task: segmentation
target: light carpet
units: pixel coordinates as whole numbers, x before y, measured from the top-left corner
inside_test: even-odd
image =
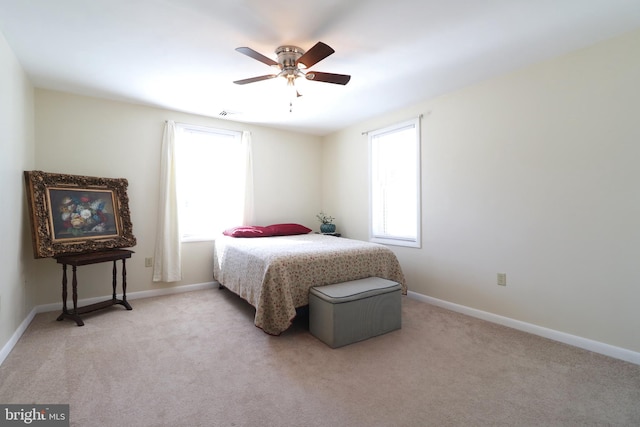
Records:
[[[545,426],[640,426],[640,366],[635,365],[402,297],[403,329],[338,349],[331,349],[308,333],[307,317],[301,315],[290,329],[278,337],[269,336],[253,325],[254,309],[227,290],[210,289],[132,301],[132,312],[119,306],[83,316],[86,326],[78,327],[71,321],[56,322],[57,312],[38,314],[0,368],[0,403],[48,404],[69,403],[71,426]]]

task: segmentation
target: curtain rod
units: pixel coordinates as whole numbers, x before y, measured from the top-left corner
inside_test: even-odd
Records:
[[[364,135],[368,135],[371,131],[372,132],[382,128],[377,128],[379,129],[374,129],[366,131],[364,131],[360,134]],[[421,119],[424,117],[424,114],[419,114],[421,115],[407,119],[406,121],[410,120],[414,118]],[[426,114],[428,115],[431,113],[429,112]]]
[[[173,121],[175,125],[184,126],[196,126],[198,125],[194,125],[186,123],[185,123],[174,121]],[[165,120],[165,123],[167,123],[171,120]]]

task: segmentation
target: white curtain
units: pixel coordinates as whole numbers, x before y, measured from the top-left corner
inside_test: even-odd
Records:
[[[158,221],[156,233],[156,240],[153,270],[153,282],[174,282],[182,279],[181,266],[181,248],[178,215],[178,207],[176,177],[175,143],[176,135],[176,127],[174,121],[166,121],[162,145],[160,186],[158,212]]]
[[[241,141],[245,157],[245,180],[244,184],[245,192],[245,196],[243,214],[243,225],[255,225],[254,210],[253,178],[252,147],[251,133],[247,131],[243,131]]]

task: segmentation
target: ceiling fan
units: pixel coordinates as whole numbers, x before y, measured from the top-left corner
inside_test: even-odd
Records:
[[[234,83],[241,85],[270,79],[278,77],[283,77],[287,79],[287,84],[295,93],[296,97],[301,95],[295,90],[295,79],[304,77],[306,80],[346,85],[352,77],[349,75],[310,71],[306,71],[317,63],[335,52],[331,47],[322,42],[318,42],[310,49],[306,52],[299,47],[287,45],[278,47],[275,52],[277,56],[277,61],[265,56],[254,50],[248,47],[239,47],[234,50],[266,64],[279,70],[278,73],[265,75],[234,81]]]

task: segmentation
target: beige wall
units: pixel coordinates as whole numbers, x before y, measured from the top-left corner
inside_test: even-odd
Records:
[[[640,236],[640,166],[640,123],[637,116],[640,111],[640,31],[435,99],[349,128],[325,138],[323,152],[323,207],[336,216],[340,230],[349,237],[367,239],[367,138],[360,133],[425,113],[422,123],[422,173],[423,245],[422,249],[395,248],[407,277],[410,291],[634,351],[640,351],[638,328],[640,324],[640,263],[638,259]],[[507,287],[496,286],[496,273],[507,273]]]
[[[26,318],[33,306],[33,296],[28,279],[31,250],[22,171],[30,168],[34,165],[33,106],[33,89],[11,49],[0,32],[0,199],[2,206],[0,210],[0,270],[2,275],[0,279],[0,351]]]
[[[142,106],[37,89],[36,94],[36,169],[52,172],[121,178],[127,178],[133,227],[138,243],[133,249],[136,253],[127,266],[128,288],[131,292],[183,285],[212,282],[212,242],[189,243],[183,244],[183,281],[169,284],[151,282],[152,268],[144,268],[144,258],[153,256],[154,251],[161,138],[165,120],[239,130],[252,131],[253,151],[255,167],[255,194],[256,223],[263,225],[279,222],[298,222],[315,228],[315,214],[319,211],[320,189],[321,140],[317,137],[293,133]],[[36,304],[54,303],[59,301],[61,268],[51,259],[36,260],[35,278],[39,291]],[[108,295],[110,267],[107,263],[79,268],[80,299]],[[216,186],[224,183],[211,183],[211,197],[215,197]]]

